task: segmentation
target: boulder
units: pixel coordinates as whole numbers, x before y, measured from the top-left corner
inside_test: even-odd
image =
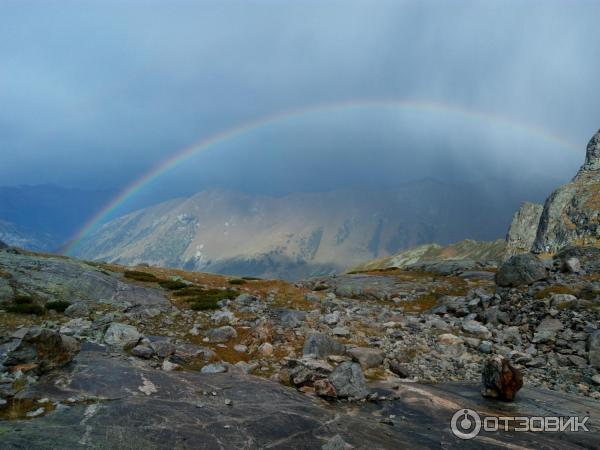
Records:
[[[462,329],[466,332],[480,338],[487,338],[491,337],[491,333],[488,328],[479,322],[475,320],[465,320],[462,325]]]
[[[318,358],[324,358],[330,355],[343,355],[345,352],[345,346],[341,343],[327,335],[322,333],[315,332],[308,335],[305,341],[303,349],[303,356],[312,356]]]
[[[384,353],[382,350],[378,349],[363,347],[350,348],[347,352],[355,361],[359,362],[363,369],[367,369],[376,367],[380,366],[383,362],[384,358]]]
[[[517,393],[523,385],[523,378],[521,372],[512,366],[506,358],[500,356],[496,356],[487,360],[482,371],[482,387],[481,392],[484,397],[489,397],[507,401],[512,401]]]
[[[106,331],[104,337],[104,342],[109,345],[126,349],[134,347],[139,342],[141,335],[135,327],[130,325],[115,322],[110,325]]]
[[[600,369],[600,330],[597,330],[590,334],[587,344],[588,354],[588,360],[590,365],[596,369]]]
[[[214,343],[224,343],[228,341],[237,337],[237,332],[233,327],[229,326],[221,326],[223,327],[214,328],[207,331],[205,335],[209,342]]]
[[[74,318],[87,318],[90,314],[90,307],[86,304],[81,302],[77,302],[72,304],[67,307],[64,313],[66,316]]]
[[[132,354],[137,357],[144,359],[151,359],[154,354],[154,352],[150,346],[146,345],[136,345],[131,351]]]
[[[74,338],[63,335],[56,331],[45,328],[35,327],[28,329],[23,333],[22,338],[13,341],[9,350],[4,355],[3,361],[0,361],[1,364],[8,367],[24,364],[34,364],[36,373],[41,374],[63,366],[70,362],[80,349],[79,343]]]
[[[359,364],[352,362],[343,362],[335,368],[333,372],[329,375],[329,379],[335,388],[338,397],[343,398],[362,399],[366,397],[369,393],[361,366]]]
[[[497,285],[503,287],[514,287],[531,284],[536,281],[543,279],[547,277],[547,271],[545,265],[533,254],[528,253],[513,256],[502,265],[496,274],[495,280]]]
[[[214,374],[223,373],[227,372],[227,367],[221,362],[217,362],[215,363],[209,364],[202,367],[201,372],[201,373],[208,374]]]

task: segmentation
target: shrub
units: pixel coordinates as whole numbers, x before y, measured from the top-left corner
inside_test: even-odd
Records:
[[[228,281],[230,283],[228,284],[237,285],[242,285],[246,283],[246,280],[244,279],[232,279]]]
[[[124,274],[125,278],[126,278],[138,281],[147,282],[157,282],[158,278],[154,275],[150,273],[132,270],[130,271],[125,271]]]
[[[179,290],[184,288],[188,286],[187,284],[181,281],[171,280],[161,280],[157,282],[160,286],[166,289],[173,290]]]
[[[60,301],[55,301],[47,302],[44,307],[48,310],[54,310],[58,312],[63,313],[71,304],[70,302],[66,301],[58,300]]]
[[[33,302],[33,298],[31,296],[22,294],[20,294],[15,296],[14,301],[15,304],[30,304]]]
[[[186,302],[190,303],[190,308],[194,310],[206,310],[218,308],[218,302],[221,300],[237,296],[238,292],[230,289],[223,290],[217,289],[204,289],[197,287],[189,287],[178,291],[173,295],[183,297]],[[179,295],[183,293],[185,295]]]
[[[23,303],[11,305],[7,307],[7,311],[12,313],[23,314],[42,315],[45,313],[45,309],[37,304],[32,304]]]
[[[257,281],[262,280],[262,279],[258,277],[249,276],[245,276],[241,278],[244,280],[251,281]]]

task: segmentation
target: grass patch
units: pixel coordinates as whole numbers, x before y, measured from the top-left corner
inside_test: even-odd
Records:
[[[43,315],[45,313],[45,309],[39,305],[35,304],[21,303],[23,304],[17,304],[9,305],[6,309],[7,313],[8,312],[19,314],[39,315]]]
[[[59,312],[59,313],[63,313],[71,304],[70,302],[62,300],[47,302],[44,307],[48,310],[53,310]]]
[[[130,279],[143,282],[159,282],[158,278],[154,275],[150,273],[140,271],[130,270],[126,270],[124,273],[124,277]]]
[[[246,280],[244,279],[232,279],[228,281],[229,284],[234,285],[241,285],[246,284]]]
[[[540,300],[543,299],[548,298],[555,294],[568,294],[578,296],[578,290],[570,286],[562,285],[555,285],[553,286],[549,286],[536,293],[533,298]]]
[[[160,286],[166,289],[173,290],[179,290],[188,287],[188,284],[185,283],[181,281],[175,280],[161,280],[157,282]]]
[[[174,296],[181,297],[190,304],[190,309],[198,311],[216,309],[218,308],[218,302],[222,300],[235,298],[238,294],[238,292],[234,290],[228,289],[223,290],[219,289],[203,289],[195,286],[193,287],[189,287],[179,290],[174,293]]]

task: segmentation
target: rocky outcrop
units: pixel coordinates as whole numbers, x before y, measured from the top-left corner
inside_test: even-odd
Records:
[[[540,220],[543,210],[543,205],[528,202],[524,202],[519,209],[513,216],[511,224],[506,238],[507,246],[507,256],[511,256],[515,254],[530,252],[535,241]]]
[[[533,251],[541,253],[556,252],[568,245],[581,245],[596,246],[600,245],[600,130],[590,141],[587,147],[585,163],[571,182],[556,189],[546,201],[533,247]]]

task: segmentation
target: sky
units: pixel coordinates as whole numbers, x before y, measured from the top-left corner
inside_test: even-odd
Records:
[[[583,160],[587,141],[600,126],[599,2],[591,0],[414,1],[392,0],[288,1],[274,0],[162,1],[0,0],[0,186],[51,184],[70,187],[118,191],[181,150],[212,135],[264,117],[275,117],[271,122],[215,144],[148,185],[140,195],[147,203],[216,186],[273,193],[332,189],[360,184],[391,185],[421,178],[434,178],[454,181],[496,179],[547,186],[569,179]],[[427,102],[450,107],[416,109],[376,105],[387,100]],[[318,105],[369,102],[368,106],[324,108]],[[277,120],[283,111],[309,110]]]

